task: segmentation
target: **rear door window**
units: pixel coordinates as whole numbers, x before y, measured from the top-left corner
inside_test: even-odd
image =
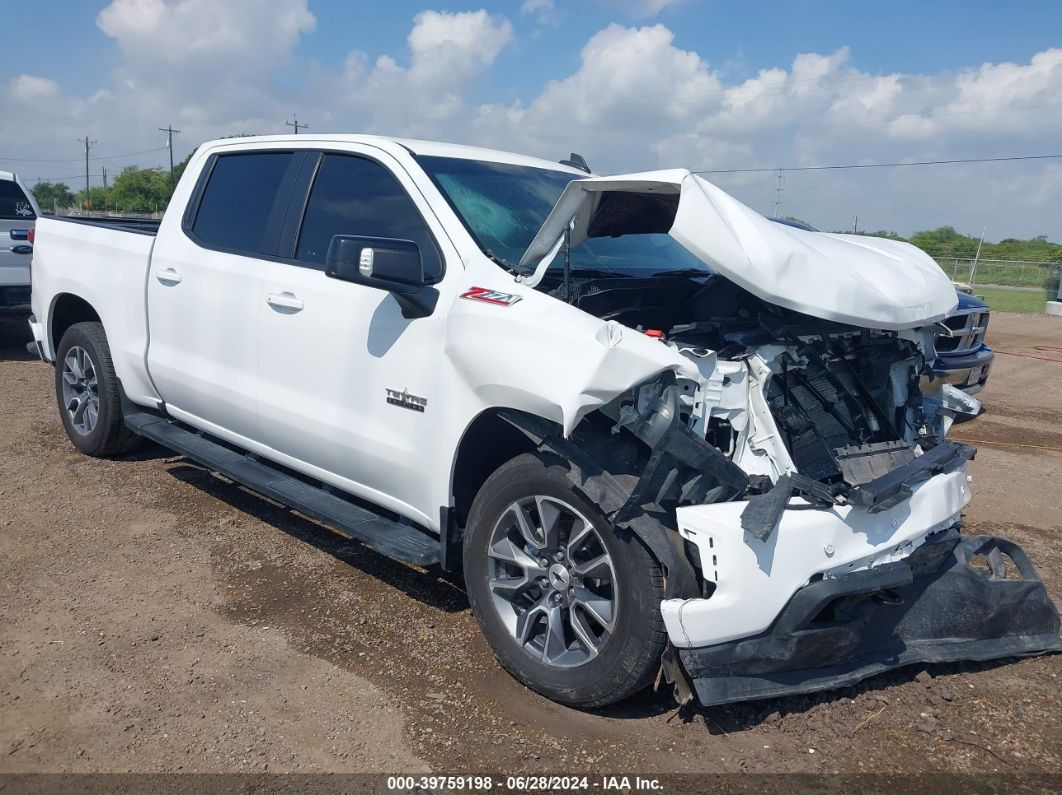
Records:
[[[370,159],[350,155],[326,154],[317,173],[307,205],[296,249],[296,260],[323,268],[329,245],[334,234],[412,240],[420,247],[425,275],[429,281],[436,281],[442,274],[441,256],[426,223],[406,190],[384,166]]]
[[[293,152],[258,152],[219,155],[210,173],[191,227],[193,238],[206,247],[247,255],[274,255],[294,176],[295,165]]]
[[[4,179],[0,181],[0,219],[9,220],[21,220],[30,221],[35,220],[36,216],[31,203],[19,185],[14,181]]]

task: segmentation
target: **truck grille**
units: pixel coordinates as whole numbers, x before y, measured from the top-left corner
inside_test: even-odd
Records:
[[[949,338],[943,335],[937,336],[936,345],[937,353],[957,353],[977,350],[982,345],[987,329],[990,314],[986,311],[976,310],[971,312],[953,315],[945,319],[944,323],[952,332],[953,336]]]

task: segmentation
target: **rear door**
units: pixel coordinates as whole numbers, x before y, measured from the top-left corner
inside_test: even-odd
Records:
[[[263,286],[264,300],[260,307],[260,417],[269,447],[313,468],[313,473],[374,501],[411,516],[407,507],[426,504],[427,481],[422,454],[443,400],[436,387],[445,338],[445,312],[438,309],[430,317],[406,319],[394,297],[386,291],[328,277],[323,270],[330,239],[337,234],[411,240],[419,246],[426,274],[433,283],[442,281],[444,259],[456,258],[440,225],[408,175],[380,151],[368,147],[351,151],[322,153],[313,170],[308,201],[293,204],[294,230],[286,256],[268,264]]]
[[[264,271],[275,251],[292,186],[304,156],[304,152],[256,150],[217,154],[208,161],[182,220],[166,216],[153,252],[148,279],[149,372],[172,415],[236,442],[261,441],[257,412],[260,290]]]
[[[34,203],[21,185],[9,174],[0,174],[0,309],[29,306],[30,298],[30,266],[32,247],[29,238],[29,230],[34,227],[37,213]]]

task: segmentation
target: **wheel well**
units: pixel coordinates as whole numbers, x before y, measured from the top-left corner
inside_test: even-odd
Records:
[[[59,343],[67,329],[75,323],[84,322],[100,322],[100,316],[87,301],[73,294],[63,293],[57,297],[53,305],[50,322],[50,335],[52,343],[52,350],[57,351]]]
[[[464,527],[475,498],[486,479],[504,463],[520,454],[535,449],[535,445],[529,438],[510,423],[500,418],[496,409],[490,409],[478,415],[466,430],[459,445],[453,473],[452,491],[458,527]]]

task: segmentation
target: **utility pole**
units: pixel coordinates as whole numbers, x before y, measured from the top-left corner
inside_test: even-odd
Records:
[[[782,196],[784,189],[784,178],[782,170],[779,168],[776,173],[775,188],[775,196],[771,211],[772,217],[780,218],[782,209]]]
[[[309,125],[307,124],[298,122],[297,115],[293,113],[293,122],[285,122],[286,126],[293,127],[296,135],[298,134],[300,128],[304,129],[308,129]]]
[[[173,143],[173,135],[182,132],[172,128],[172,125],[168,125],[167,128],[158,128],[159,130],[168,133],[168,139],[169,160],[170,176],[171,191],[174,187],[174,166]]]
[[[102,169],[102,178],[104,191],[106,192],[108,186],[107,181],[107,171],[105,165]]]
[[[853,234],[858,234],[858,215],[856,215],[854,219],[853,230]]]
[[[99,141],[90,140],[87,135],[84,139],[78,138],[78,142],[83,143],[85,147],[85,189],[86,195],[85,202],[89,209],[91,209],[91,201],[89,197],[89,154],[91,146],[95,145]]]

